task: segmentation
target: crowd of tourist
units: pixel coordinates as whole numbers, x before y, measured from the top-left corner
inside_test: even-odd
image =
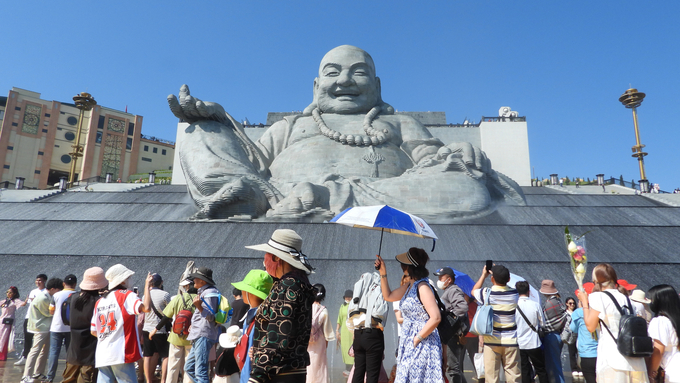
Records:
[[[246,247],[263,253],[264,270],[252,270],[235,284],[229,300],[217,290],[211,269],[191,266],[180,276],[179,291],[173,296],[164,290],[164,279],[157,273],[146,274],[143,292],[130,285],[134,272],[119,263],[105,271],[98,267],[86,269],[80,282],[72,273],[61,279],[37,275],[34,288],[23,301],[16,286],[10,287],[1,305],[0,360],[7,360],[8,353],[14,350],[14,322],[18,307],[29,306],[23,323],[25,347],[16,365],[24,368],[22,383],[65,382],[133,383],[137,382],[202,383],[329,382],[327,349],[329,342],[337,341],[348,383],[409,382],[467,382],[463,371],[467,352],[478,382],[565,382],[560,354],[567,347],[572,381],[599,382],[680,382],[680,296],[670,285],[656,285],[648,291],[649,299],[637,286],[620,279],[610,264],[599,264],[592,271],[592,281],[569,297],[550,280],[542,280],[539,292],[543,299],[532,296],[532,288],[525,280],[513,281],[506,266],[486,263],[475,285],[467,293],[456,284],[456,272],[448,266],[431,273],[426,267],[430,257],[423,249],[411,248],[395,257],[401,266],[399,286],[391,290],[384,260],[377,255],[374,270],[361,275],[352,289],[345,292],[336,322],[323,304],[327,291],[323,284],[310,284],[309,275],[315,271],[302,249],[302,239],[294,230],[278,229],[266,243]],[[384,329],[391,301],[399,327],[399,342],[396,352],[397,362],[389,376],[383,366],[386,351]],[[62,347],[66,350],[66,367],[58,378],[57,364]]]

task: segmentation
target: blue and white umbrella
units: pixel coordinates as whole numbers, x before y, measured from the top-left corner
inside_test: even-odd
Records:
[[[345,210],[333,218],[330,222],[341,224],[353,227],[377,230],[381,231],[380,249],[382,242],[382,235],[384,232],[415,236],[422,238],[429,238],[433,239],[433,251],[434,249],[434,242],[437,238],[434,232],[424,220],[414,215],[391,207],[386,205],[379,205],[375,206],[370,206],[352,207]]]

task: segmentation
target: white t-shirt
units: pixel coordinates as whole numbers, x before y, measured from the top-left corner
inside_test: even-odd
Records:
[[[670,320],[664,316],[659,316],[652,319],[649,324],[648,331],[650,337],[661,342],[664,346],[665,350],[661,360],[661,367],[664,368],[666,376],[666,382],[680,382],[680,352],[678,349],[678,336]]]
[[[33,300],[40,292],[43,292],[47,289],[39,289],[37,288],[32,290],[29,294],[27,298],[26,303],[30,309],[30,306],[30,305]],[[29,319],[30,310],[29,308],[26,313],[25,319]]]
[[[91,331],[96,331],[98,340],[95,356],[95,368],[134,362],[142,357],[136,320],[142,302],[134,292],[127,290],[116,290],[99,299],[95,305],[91,326]]]
[[[616,343],[605,327],[602,324],[598,329],[598,341],[596,373],[601,373],[607,366],[620,371],[639,371],[646,372],[646,367],[644,358],[626,357],[619,353]],[[619,323],[621,316],[611,298],[602,292],[595,292],[589,295],[589,307],[599,312],[599,319],[603,321],[608,327],[614,337],[618,337]],[[628,298],[615,289],[607,289],[606,291],[612,294],[622,308],[624,305],[628,305]]]
[[[50,332],[54,332],[63,333],[70,332],[70,326],[65,325],[62,320],[61,314],[61,310],[63,302],[70,297],[70,295],[76,291],[72,290],[63,290],[58,292],[53,295],[53,302],[50,306],[54,308],[54,313],[51,324],[50,328]]]

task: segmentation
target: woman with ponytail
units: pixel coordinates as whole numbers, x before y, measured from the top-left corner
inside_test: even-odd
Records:
[[[627,357],[621,354],[618,350],[616,340],[618,336],[621,314],[617,308],[614,299],[620,307],[631,305],[628,298],[618,290],[617,275],[611,264],[602,263],[593,268],[592,277],[595,286],[592,294],[588,295],[584,292],[578,290],[578,296],[583,308],[583,319],[588,331],[593,332],[597,330],[598,340],[596,369],[597,383],[648,383],[647,369],[643,358]]]
[[[308,347],[308,351],[310,358],[310,363],[307,367],[307,374],[306,383],[325,383],[329,382],[328,376],[327,359],[327,350],[328,342],[335,340],[335,337],[329,317],[327,308],[320,303],[325,299],[326,291],[325,287],[321,284],[313,284],[315,299],[312,309],[312,328]]]
[[[678,335],[678,329],[680,329],[680,298],[676,290],[671,285],[658,285],[651,288],[649,291],[651,301],[650,308],[656,316],[650,321],[648,329],[649,336],[654,340],[654,351],[648,362],[648,369],[650,378],[655,381],[659,367],[662,367],[665,371],[665,382],[680,382],[680,343]]]

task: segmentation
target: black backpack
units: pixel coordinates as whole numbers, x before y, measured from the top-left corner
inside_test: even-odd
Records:
[[[446,344],[454,335],[459,337],[467,335],[470,328],[469,318],[467,313],[461,316],[457,316],[452,312],[448,311],[434,288],[428,284],[428,285],[432,290],[438,305],[441,320],[437,328],[439,333],[441,343]],[[422,302],[420,299],[419,291],[416,289],[417,296],[422,306]],[[417,288],[417,284],[413,287]]]
[[[648,336],[647,327],[647,323],[644,318],[635,316],[630,300],[627,296],[628,305],[622,308],[611,293],[604,291],[612,300],[621,315],[619,323],[619,335],[618,339],[614,337],[610,330],[604,322],[600,321],[604,326],[617,344],[618,351],[623,355],[629,357],[648,357],[652,355],[653,351],[653,342],[652,338]]]

